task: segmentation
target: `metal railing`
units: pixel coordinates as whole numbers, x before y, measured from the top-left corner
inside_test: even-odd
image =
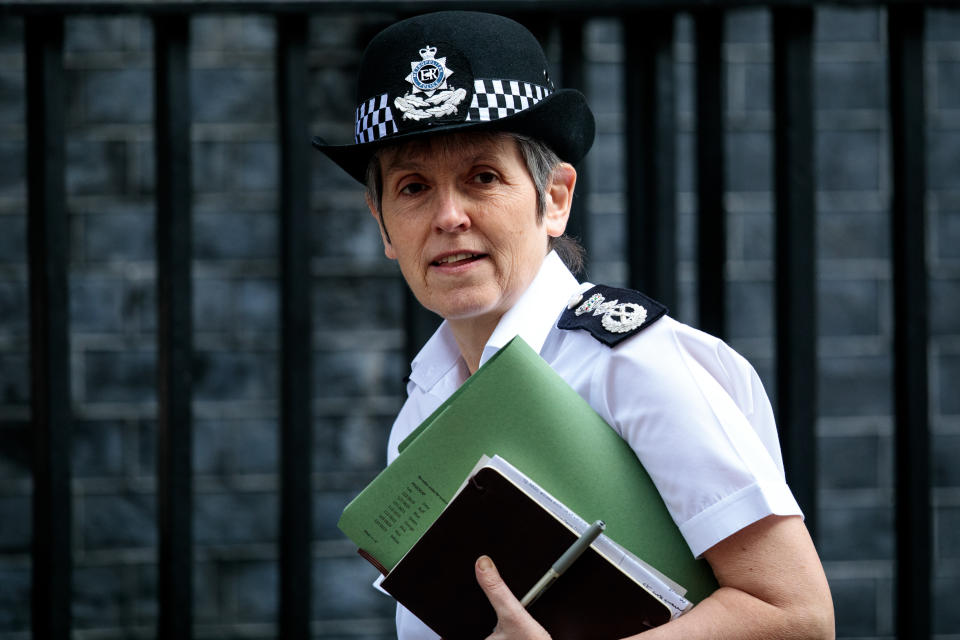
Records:
[[[70,407],[63,45],[63,17],[80,13],[137,13],[151,16],[154,30],[158,321],[158,426],[159,638],[192,638],[191,325],[191,167],[188,69],[189,21],[198,12],[245,11],[276,15],[276,93],[280,155],[281,371],[281,491],[279,636],[306,639],[310,634],[311,455],[311,352],[310,280],[307,217],[309,210],[309,135],[306,86],[307,17],[329,11],[391,10],[401,13],[459,6],[505,12],[521,20],[532,11],[550,11],[560,24],[563,75],[566,86],[582,85],[582,3],[570,1],[450,2],[327,2],[315,0],[83,1],[3,0],[0,14],[21,15],[25,22],[29,271],[34,458],[32,631],[35,638],[69,638],[71,631]],[[674,182],[675,89],[672,65],[673,19],[677,12],[691,12],[695,24],[696,72],[698,290],[701,327],[724,337],[725,265],[722,55],[724,11],[747,6],[769,7],[773,20],[776,261],[776,389],[780,429],[788,479],[813,528],[816,503],[814,428],[816,416],[816,326],[809,322],[815,308],[814,183],[812,72],[813,3],[797,1],[598,1],[590,3],[590,15],[619,16],[630,35],[624,51],[627,166],[629,283],[670,304],[677,300],[676,213]],[[931,530],[928,409],[925,237],[925,172],[923,57],[925,7],[948,3],[847,1],[836,4],[887,7],[893,200],[890,227],[893,243],[897,573],[896,608],[898,638],[930,638]],[[409,344],[420,344],[432,322],[412,310],[408,319]]]

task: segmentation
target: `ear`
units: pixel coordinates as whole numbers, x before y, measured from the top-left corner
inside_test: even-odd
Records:
[[[558,237],[563,234],[569,218],[577,176],[576,171],[573,166],[568,163],[561,163],[554,169],[547,187],[546,197],[546,208],[544,214],[544,221],[548,235],[552,237]]]
[[[382,216],[376,204],[371,201],[368,194],[365,199],[370,213],[375,220],[378,226],[384,246],[384,252],[387,258],[395,261],[397,257],[388,234],[385,229]]]

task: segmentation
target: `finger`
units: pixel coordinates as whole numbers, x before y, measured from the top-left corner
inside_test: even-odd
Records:
[[[504,640],[509,639],[550,640],[550,636],[536,620],[529,614],[502,579],[492,560],[487,556],[481,556],[476,563],[475,570],[478,583],[486,595],[498,618],[497,627],[488,639]]]
[[[504,614],[511,615],[523,608],[501,577],[491,558],[484,555],[479,558],[476,563],[476,575],[478,583],[500,618],[504,618]]]

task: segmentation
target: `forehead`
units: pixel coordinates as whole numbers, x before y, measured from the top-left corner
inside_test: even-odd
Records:
[[[411,141],[384,149],[378,154],[383,172],[412,165],[433,164],[452,166],[477,159],[510,161],[520,159],[519,147],[513,136],[505,133],[480,133],[473,132],[433,136]]]

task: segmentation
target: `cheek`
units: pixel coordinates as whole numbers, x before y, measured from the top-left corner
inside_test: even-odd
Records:
[[[419,258],[419,254],[423,247],[423,238],[419,236],[417,228],[408,221],[392,212],[385,219],[385,225],[389,235],[389,240],[384,236],[384,251],[386,256],[393,260],[397,260],[401,265]]]

